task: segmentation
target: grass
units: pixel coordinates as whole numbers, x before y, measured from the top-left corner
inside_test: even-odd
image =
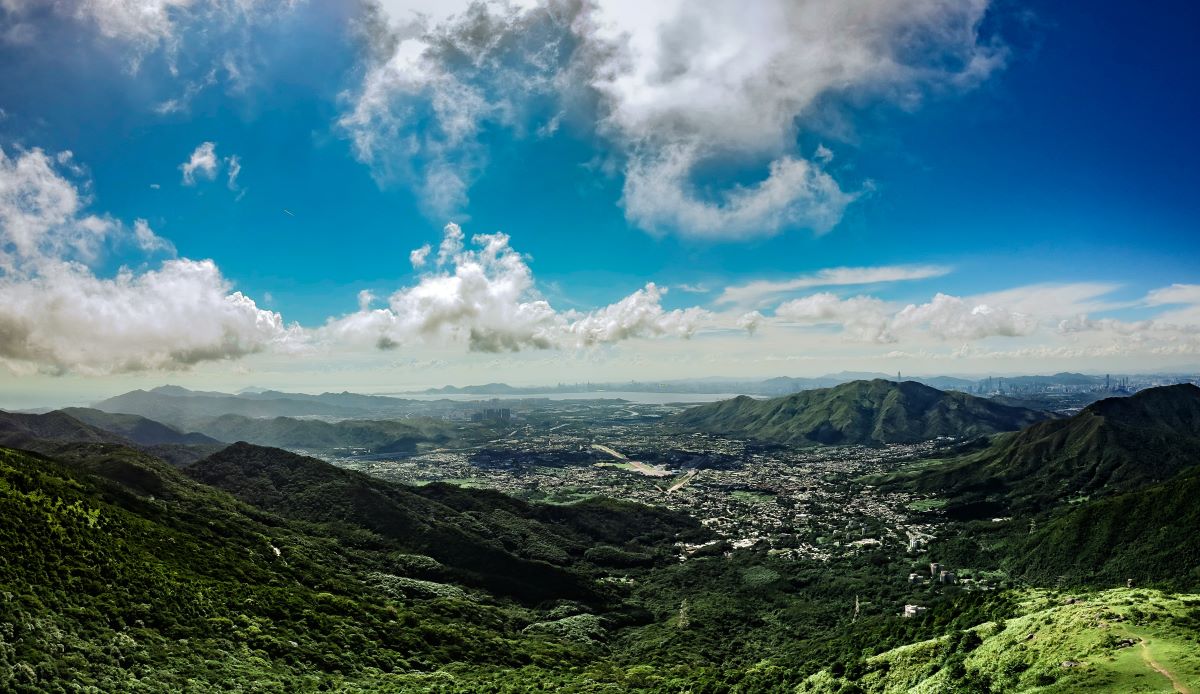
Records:
[[[910,510],[918,512],[925,512],[943,508],[950,502],[946,499],[924,499],[910,502],[906,507]]]
[[[1152,667],[1150,659],[1172,674],[1183,691],[1200,692],[1200,653],[1196,625],[1200,618],[1200,596],[1168,594],[1153,590],[1119,588],[1080,596],[1072,603],[1067,593],[1031,589],[1022,594],[1022,615],[1000,624],[988,622],[970,629],[979,639],[953,634],[887,651],[868,659],[865,673],[854,682],[865,691],[889,694],[902,692],[927,693],[968,690],[984,681],[995,691],[1064,694],[1078,692],[1178,692],[1172,681]],[[798,691],[811,692],[836,692],[847,682],[824,671],[810,678]]]
[[[759,504],[772,502],[775,498],[773,495],[765,493],[745,490],[735,490],[730,493],[730,496],[740,501],[755,504]]]

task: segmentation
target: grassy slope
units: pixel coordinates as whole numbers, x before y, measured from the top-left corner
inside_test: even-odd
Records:
[[[784,397],[765,400],[742,397],[689,409],[671,418],[670,423],[680,428],[756,439],[792,445],[912,443],[944,436],[972,437],[1014,430],[1042,419],[1046,415],[1034,411],[1006,406],[959,392],[945,392],[914,382],[894,382],[877,379],[870,381],[855,381],[832,388],[805,391]]]
[[[1083,596],[1069,605],[1061,594],[1044,591],[1027,591],[1020,616],[1001,623],[985,623],[969,630],[887,651],[868,659],[861,670],[836,676],[828,670],[813,676],[797,691],[810,692],[864,691],[873,693],[998,692],[1043,692],[1047,694],[1081,692],[1175,692],[1171,681],[1150,666],[1147,656],[1175,676],[1182,686],[1196,692],[1200,685],[1200,595],[1172,595],[1153,590],[1115,589]],[[1130,646],[1120,645],[1125,638],[1135,642]],[[1078,665],[1064,667],[1069,661]]]

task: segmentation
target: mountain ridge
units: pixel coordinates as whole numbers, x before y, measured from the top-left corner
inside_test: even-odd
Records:
[[[854,381],[830,388],[809,390],[778,398],[759,400],[745,396],[688,409],[671,417],[668,423],[681,429],[748,438],[794,446],[911,443],[947,436],[959,438],[975,437],[1013,430],[1050,416],[1046,413],[1003,405],[963,393],[942,391],[913,381],[898,382],[876,379],[869,381]]]

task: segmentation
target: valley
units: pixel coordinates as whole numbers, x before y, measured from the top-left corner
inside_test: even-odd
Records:
[[[742,411],[747,433],[770,421],[766,437],[713,433],[692,418],[721,407],[613,400],[466,401],[379,419],[347,419],[311,411],[329,407],[319,399],[246,397],[263,416],[212,415],[213,399],[242,397],[161,389],[136,396],[143,413],[159,398],[170,425],[136,414],[86,409],[0,416],[0,588],[0,686],[30,694],[67,680],[105,691],[220,691],[228,681],[254,681],[257,691],[523,692],[535,689],[580,692],[961,692],[1192,691],[1200,687],[1200,571],[1196,498],[1200,467],[1192,437],[1200,420],[1200,388],[1178,384],[1096,403],[1067,418],[1016,410],[1024,429],[979,435],[1011,410],[876,380],[808,394],[802,420],[782,421],[772,400]],[[793,445],[772,440],[798,422],[823,436],[904,438],[923,430],[918,441]],[[954,421],[964,434],[927,436]],[[253,438],[249,443],[217,440],[220,432]],[[370,406],[396,407],[385,397]]]
[[[907,462],[937,454],[954,446],[955,440],[889,445],[878,449],[858,446],[797,449],[697,433],[673,432],[658,421],[683,408],[677,405],[641,406],[571,403],[569,415],[544,407],[527,420],[514,420],[505,436],[470,445],[439,447],[402,457],[321,455],[332,463],[392,481],[417,485],[439,482],[499,491],[530,501],[564,503],[597,496],[625,499],[689,514],[717,533],[724,549],[757,549],[778,557],[823,560],[885,546],[891,551],[906,551],[910,537],[931,538],[936,519],[910,511],[921,496],[906,492],[882,492],[858,480],[865,476],[893,471]],[[696,551],[712,551],[718,540],[705,547],[680,547],[681,559]]]

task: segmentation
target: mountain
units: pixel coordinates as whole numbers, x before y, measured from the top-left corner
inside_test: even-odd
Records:
[[[153,391],[136,390],[95,403],[94,408],[105,412],[140,415],[184,429],[193,429],[196,421],[228,414],[234,414],[249,417],[307,416],[353,417],[366,414],[363,410],[328,404],[308,399],[286,398],[263,398],[212,393],[199,393],[175,387],[164,387]]]
[[[1003,546],[1014,574],[1031,583],[1046,584],[1067,579],[1074,583],[1096,585],[1115,585],[1132,577],[1138,585],[1165,585],[1193,591],[1200,583],[1200,503],[1200,468],[1172,480],[1133,491],[1061,507],[1031,528],[1023,528]]]
[[[175,428],[139,415],[123,414],[116,414],[89,408],[65,408],[61,411],[82,422],[115,434],[135,443],[146,445],[175,444],[201,445],[222,443],[216,439],[197,432],[184,433]]]
[[[369,448],[377,452],[412,452],[420,442],[448,440],[445,424],[431,420],[382,421],[362,420],[345,420],[332,423],[318,420],[281,417],[256,419],[238,415],[230,414],[214,418],[196,421],[195,428],[214,439],[228,442],[245,441],[266,446],[301,449],[326,449],[353,447]]]
[[[1045,413],[1002,405],[959,392],[944,392],[912,381],[896,382],[877,379],[869,381],[855,381],[830,388],[810,390],[779,398],[758,400],[745,396],[688,409],[670,418],[669,423],[677,428],[798,446],[855,444],[868,445],[918,442],[943,436],[972,437],[1013,430],[1048,417]]]
[[[503,669],[513,674],[535,662],[547,684],[591,661],[599,651],[590,639],[632,619],[653,619],[624,608],[611,584],[597,580],[609,573],[587,558],[588,550],[608,540],[657,565],[675,563],[675,535],[704,534],[698,523],[679,515],[618,502],[542,509],[494,494],[435,488],[425,495],[281,451],[241,444],[195,465],[192,472],[259,504],[253,505],[131,448],[109,443],[65,444],[53,457],[0,448],[0,558],[0,581],[0,691],[49,692],[71,682],[98,691],[226,691],[236,683],[253,682],[255,690],[477,691],[494,687],[464,684],[447,689],[429,679],[431,671],[452,667],[465,674]],[[535,559],[511,554],[509,543],[554,557]],[[617,576],[637,575],[646,568],[625,568]]]
[[[1040,422],[1016,434],[1000,437],[983,451],[896,477],[913,490],[939,493],[960,507],[975,503],[1000,503],[998,512],[1043,510],[1068,499],[1130,491],[1167,480],[1200,463],[1200,388],[1189,384],[1150,388],[1128,397],[1110,398],[1096,402],[1070,418]]]
[[[298,521],[347,525],[372,534],[392,550],[428,555],[455,571],[456,578],[498,592],[535,601],[552,596],[589,600],[598,598],[586,575],[572,568],[598,540],[628,544],[651,528],[640,515],[621,521],[620,517],[643,507],[615,502],[602,503],[622,530],[613,537],[601,536],[582,520],[592,516],[594,502],[546,511],[498,493],[461,489],[439,485],[417,488],[388,482],[311,458],[276,449],[238,443],[186,468],[187,476],[223,490],[256,507]],[[699,525],[686,516],[663,511],[654,515],[653,522],[672,529],[659,539],[674,540],[674,534]]]
[[[62,411],[54,411],[43,414],[25,414],[0,411],[0,446],[23,448],[33,445],[55,443],[78,442],[124,444],[128,442],[121,436],[87,424]]]

